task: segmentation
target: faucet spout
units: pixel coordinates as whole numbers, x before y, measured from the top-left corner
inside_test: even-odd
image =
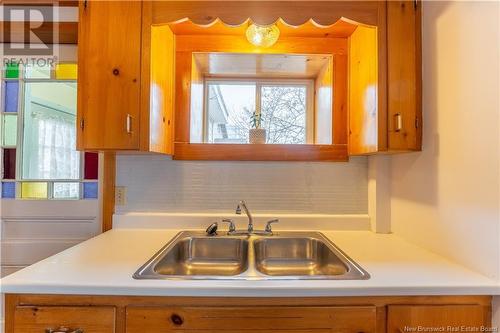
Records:
[[[248,232],[251,233],[252,233],[254,229],[253,226],[253,218],[244,200],[240,200],[240,201],[236,209],[236,214],[241,215],[242,208],[244,211],[248,218]]]

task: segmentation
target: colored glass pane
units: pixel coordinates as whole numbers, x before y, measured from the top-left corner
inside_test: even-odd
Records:
[[[6,81],[5,84],[4,88],[5,92],[4,101],[4,111],[7,112],[17,112],[18,110],[18,106],[19,86],[19,82],[17,81]]]
[[[85,153],[84,170],[84,179],[98,179],[98,153],[87,152]]]
[[[5,77],[8,78],[19,78],[19,64],[15,62],[8,62],[5,66]]]
[[[11,148],[7,149],[7,148],[3,150],[3,165],[4,169],[3,178],[6,179],[15,179],[16,177],[16,150],[15,148]]]
[[[25,78],[39,78],[50,79],[51,77],[51,67],[49,66],[27,66],[25,69]]]
[[[53,188],[53,197],[56,199],[79,199],[80,185],[81,184],[74,182],[76,183],[54,183]]]
[[[6,146],[15,146],[17,141],[17,115],[4,115],[4,119],[3,136],[4,134],[3,140],[3,144]]]
[[[16,183],[12,182],[3,182],[2,185],[2,198],[15,198],[15,189]]]
[[[21,186],[21,197],[24,199],[47,199],[48,190],[47,187],[47,183],[43,182],[23,182]]]
[[[77,78],[77,65],[75,64],[64,63],[62,64],[57,64],[55,70],[55,78],[61,80],[76,80]]]
[[[96,182],[87,182],[82,184],[84,188],[83,191],[83,195],[84,199],[97,199],[98,195],[98,183]]]

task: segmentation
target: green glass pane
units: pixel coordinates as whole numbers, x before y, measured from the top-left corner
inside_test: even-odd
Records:
[[[19,78],[19,64],[15,62],[8,62],[5,66],[5,77],[8,78]]]
[[[24,199],[46,199],[47,197],[48,190],[47,189],[47,183],[43,182],[26,182],[21,184],[21,197]]]
[[[4,133],[3,141],[3,145],[6,146],[16,146],[17,140],[17,115],[4,115],[4,120],[3,135]]]
[[[51,77],[51,67],[49,66],[29,66],[25,67],[25,78],[37,78],[50,79]]]

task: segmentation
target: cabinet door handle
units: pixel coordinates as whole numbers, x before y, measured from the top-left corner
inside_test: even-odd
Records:
[[[133,133],[132,132],[132,116],[129,114],[127,114],[126,119],[126,132],[129,134]]]
[[[401,113],[396,113],[394,116],[395,126],[394,130],[396,131],[394,132],[400,132],[402,129],[402,117]]]
[[[67,327],[61,326],[59,328],[55,329],[51,328],[47,328],[45,331],[45,333],[84,333],[84,331],[83,330],[79,328],[73,329]]]

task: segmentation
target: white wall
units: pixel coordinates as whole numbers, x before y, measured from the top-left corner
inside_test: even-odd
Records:
[[[174,212],[233,212],[239,199],[245,199],[253,211],[261,213],[285,212],[289,213],[324,214],[368,214],[368,190],[367,159],[363,157],[351,159],[350,163],[286,162],[215,162],[173,161],[166,157],[158,156],[136,156],[124,155],[117,158],[117,186],[127,186],[127,205],[117,207],[117,213],[133,211]]]
[[[410,241],[429,249],[490,277],[499,278],[499,227],[500,179],[499,84],[499,2],[430,2],[423,3],[423,81],[424,137],[423,152],[392,157],[391,200],[392,231]]]

